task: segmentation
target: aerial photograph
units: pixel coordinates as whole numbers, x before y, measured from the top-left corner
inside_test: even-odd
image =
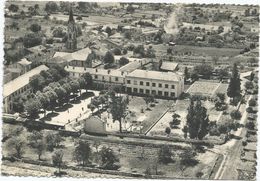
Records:
[[[253,4],[157,3],[119,2],[53,1],[34,1],[8,0],[4,2],[3,42],[4,56],[2,60],[3,67],[2,103],[1,176],[96,178],[143,179],[220,180],[256,180],[257,152],[258,76],[259,66],[259,5]]]

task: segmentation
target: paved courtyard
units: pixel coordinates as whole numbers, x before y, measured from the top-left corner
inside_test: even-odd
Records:
[[[86,99],[79,99],[76,101],[71,101],[69,104],[69,108],[64,110],[51,113],[51,111],[48,111],[46,114],[46,118],[48,120],[44,121],[47,123],[59,125],[65,125],[69,123],[70,122],[75,121],[75,119],[80,119],[87,118],[91,113],[91,112],[87,107],[91,100],[92,95],[91,97],[87,97]],[[87,92],[91,92],[96,96],[98,96],[99,95],[99,91],[91,91],[93,90]],[[44,120],[46,119],[44,118],[43,119],[43,114],[40,114],[40,118]],[[82,94],[83,93],[86,91],[82,90]],[[66,106],[67,105],[63,106],[66,107]]]

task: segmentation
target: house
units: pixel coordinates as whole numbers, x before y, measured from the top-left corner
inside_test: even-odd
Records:
[[[184,88],[184,80],[182,76],[176,73],[170,72],[161,72],[155,71],[139,70],[138,69],[126,75],[126,92],[130,94],[152,94],[158,97],[176,98],[177,97],[183,92]]]
[[[25,49],[30,53],[33,54],[42,54],[44,52],[45,53],[47,49],[46,48],[46,47],[42,45],[39,45]]]
[[[22,59],[16,63],[11,66],[14,68],[16,68],[21,70],[21,74],[23,74],[29,71],[30,69],[31,71],[31,66],[32,62],[29,61],[25,58]]]
[[[41,65],[29,71],[13,80],[3,85],[3,100],[4,104],[3,106],[3,110],[5,113],[9,113],[13,111],[13,100],[18,97],[22,94],[26,92],[30,92],[31,90],[29,83],[30,82],[30,78],[36,75],[40,74],[41,71],[45,71],[49,69],[47,66],[43,65]]]
[[[53,58],[55,58],[59,57],[66,62],[68,63],[66,64],[71,66],[78,67],[92,67],[92,61],[87,61],[88,57],[92,52],[92,51],[89,47],[82,49],[72,53],[64,52],[55,52],[55,55],[54,53]]]
[[[4,68],[4,73],[3,78],[4,84],[11,81],[12,80],[16,78],[21,75],[21,70],[17,68]]]
[[[94,116],[90,116],[90,117],[84,120],[85,121],[84,126],[84,130],[86,133],[99,134],[106,134],[106,122],[99,118],[100,117]]]

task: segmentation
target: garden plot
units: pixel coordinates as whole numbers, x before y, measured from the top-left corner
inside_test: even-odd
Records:
[[[211,96],[213,96],[221,84],[221,83],[214,82],[202,81],[197,81],[193,83],[187,91],[189,93],[192,95]]]
[[[178,114],[180,117],[180,123],[176,128],[172,129],[171,130],[170,137],[173,136],[178,136],[182,138],[184,137],[183,131],[182,130],[183,128],[186,124],[186,117],[188,112],[187,110],[190,104],[190,100],[188,99],[184,100],[179,100],[177,101],[175,106],[174,107],[174,111],[168,111],[158,122],[151,130],[151,131],[147,134],[151,136],[154,135],[167,136],[167,134],[165,132],[166,127],[170,127],[170,124],[169,124],[172,120],[173,119],[172,116],[174,113]],[[215,107],[214,102],[213,102],[206,100],[207,101],[202,101],[203,105],[208,110],[207,113],[209,116],[209,120],[212,121],[218,121],[221,116],[222,115],[220,111],[216,111]]]

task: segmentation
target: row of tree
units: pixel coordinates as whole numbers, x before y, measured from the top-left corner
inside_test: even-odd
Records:
[[[78,79],[71,80],[70,78],[63,79],[59,82],[55,82],[51,83],[41,91],[37,91],[31,98],[26,101],[24,108],[29,116],[33,118],[37,117],[38,113],[39,113],[40,109],[43,109],[45,114],[47,109],[49,109],[53,111],[56,106],[63,106],[64,103],[68,103],[69,102],[71,97],[71,93],[73,93],[76,98],[75,94],[79,92],[80,92],[81,95],[81,89],[85,89],[87,91],[91,86],[92,82],[92,78],[90,74],[87,73]]]

